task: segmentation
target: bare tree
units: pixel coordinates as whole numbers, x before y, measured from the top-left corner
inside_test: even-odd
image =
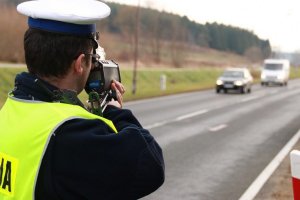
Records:
[[[135,29],[136,25],[136,19],[135,12],[136,14],[136,9],[135,7],[123,6],[125,7],[121,7],[118,14],[115,22],[117,27],[120,27],[122,36],[123,36],[125,40],[129,40],[131,45],[134,46]]]
[[[186,35],[186,30],[182,28],[182,27],[179,22],[180,21],[174,20],[172,24],[173,30],[172,40],[171,41],[170,46],[171,60],[175,67],[181,67],[183,62],[185,61],[186,54],[185,52],[185,48],[186,50],[184,39]]]
[[[139,35],[139,31],[140,11],[140,0],[138,0],[138,6],[137,6],[135,22],[136,22],[135,27],[135,31],[134,54],[134,62],[133,77],[132,94],[134,94],[136,93],[137,85],[136,87],[137,81],[137,65],[139,53],[138,49]]]
[[[161,56],[162,40],[161,35],[162,37],[162,30],[160,26],[160,18],[161,14],[159,12],[158,15],[154,16],[153,17],[153,24],[152,22],[153,27],[151,32],[150,32],[152,37],[151,40],[152,53],[154,58],[154,60],[156,63],[160,63],[161,61]]]
[[[249,48],[245,51],[244,55],[252,62],[258,62],[262,60],[263,58],[263,54],[260,48],[254,46]]]

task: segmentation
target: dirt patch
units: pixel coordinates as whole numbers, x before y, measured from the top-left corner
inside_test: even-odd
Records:
[[[261,190],[254,199],[255,200],[293,200],[293,189],[291,173],[290,159],[289,154],[286,157],[273,174],[270,178],[265,184]],[[300,149],[300,141],[298,141],[298,142],[294,147],[293,149]]]

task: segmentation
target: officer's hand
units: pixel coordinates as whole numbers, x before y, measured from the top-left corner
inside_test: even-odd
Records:
[[[119,82],[114,80],[113,81],[111,85],[111,89],[115,91],[116,93],[117,101],[113,100],[108,103],[108,105],[113,105],[117,107],[122,108],[123,102],[123,94],[125,93],[125,89],[123,85]]]

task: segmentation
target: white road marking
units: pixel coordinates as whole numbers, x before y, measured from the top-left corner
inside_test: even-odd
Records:
[[[227,127],[227,125],[225,124],[222,124],[218,125],[214,127],[209,128],[209,131],[214,132],[221,130]]]
[[[191,118],[195,116],[203,114],[208,112],[208,110],[207,110],[203,109],[205,110],[200,110],[195,112],[180,116],[175,119],[176,121],[180,121],[186,119]]]
[[[194,112],[184,115],[180,115],[182,116],[177,117],[173,120],[165,121],[158,122],[153,124],[144,126],[145,129],[150,129],[162,126],[167,124],[170,123],[183,120],[186,119],[194,117],[208,112],[210,110],[204,109],[205,110],[201,110]]]
[[[172,122],[170,121],[164,121],[156,123],[155,123],[151,125],[144,126],[145,129],[150,129],[162,126],[166,124]]]
[[[241,100],[241,102],[245,102],[250,101],[256,99],[260,98],[258,97],[260,96],[250,96],[252,97],[245,98]]]
[[[265,183],[270,177],[288,154],[300,138],[300,129],[295,135],[281,150],[275,157],[268,165],[259,175],[239,199],[240,200],[253,200]]]
[[[268,92],[268,94],[275,94],[279,92],[278,90],[276,90]]]

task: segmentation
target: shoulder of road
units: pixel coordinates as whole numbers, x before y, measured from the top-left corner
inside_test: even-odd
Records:
[[[254,200],[290,200],[294,199],[293,194],[292,176],[291,174],[290,153],[293,150],[300,150],[300,144],[299,135],[295,143],[289,148],[286,154],[278,166],[268,179],[263,186],[259,191],[255,197]],[[300,131],[298,131],[298,132],[295,136],[300,133]]]

